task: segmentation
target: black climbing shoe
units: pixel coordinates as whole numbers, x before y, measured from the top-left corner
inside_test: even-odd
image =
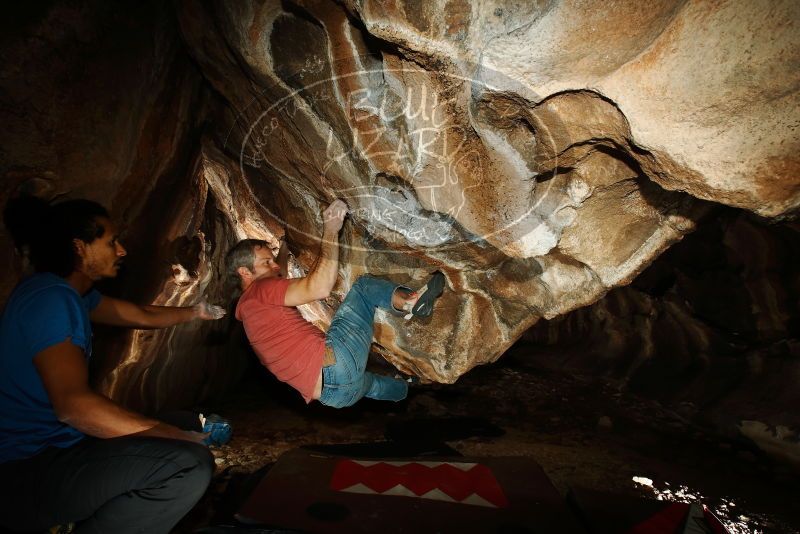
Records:
[[[434,301],[443,294],[445,283],[445,277],[440,271],[436,271],[426,285],[417,292],[419,296],[417,301],[412,308],[410,312],[406,317],[408,320],[411,316],[428,317],[432,314],[433,310]]]

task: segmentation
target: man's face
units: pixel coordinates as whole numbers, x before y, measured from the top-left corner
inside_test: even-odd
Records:
[[[268,247],[256,246],[254,249],[254,257],[253,268],[251,271],[253,274],[253,279],[268,278],[274,277],[280,275],[280,267],[275,261],[275,259],[271,251]]]
[[[116,276],[126,252],[125,248],[120,244],[115,226],[106,217],[99,217],[96,221],[106,229],[102,235],[90,243],[80,241],[77,245],[78,253],[81,259],[80,270],[92,280],[97,280]]]

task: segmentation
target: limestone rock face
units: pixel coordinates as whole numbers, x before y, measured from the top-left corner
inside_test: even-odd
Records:
[[[330,299],[301,309],[306,318],[325,328],[345,293],[360,274],[369,273],[417,287],[437,268],[447,276],[447,290],[430,320],[408,322],[378,311],[375,349],[402,371],[450,384],[476,365],[494,361],[536,321],[555,318],[598,300],[611,289],[628,284],[660,254],[692,230],[714,201],[780,220],[796,215],[800,185],[799,146],[800,4],[789,0],[763,3],[653,0],[644,8],[632,0],[598,3],[438,0],[213,2],[127,3],[124,10],[89,1],[18,8],[0,46],[0,172],[5,182],[0,201],[22,188],[48,197],[88,197],[107,205],[121,225],[129,254],[126,271],[107,291],[135,302],[188,305],[204,297],[221,304],[230,302],[223,281],[223,254],[238,238],[258,236],[274,244],[285,232],[296,259],[292,269],[298,276],[309,269],[318,251],[322,209],[336,197],[346,200],[352,211],[343,231],[340,281]],[[112,355],[96,369],[105,391],[130,406],[150,411],[194,404],[234,383],[246,360],[236,321],[185,325],[167,331],[127,334],[100,330],[97,354]],[[0,260],[7,272],[22,273],[18,260],[8,253]],[[0,297],[7,295],[17,276],[0,281]],[[0,233],[0,248],[12,250],[7,236]]]
[[[223,3],[200,7],[190,2],[178,4],[178,18],[188,47],[206,77],[227,103],[214,124],[217,144],[229,159],[229,173],[244,176],[256,201],[231,199],[232,224],[285,228],[301,268],[309,268],[320,226],[319,212],[335,197],[348,201],[352,213],[344,232],[341,296],[360,273],[371,272],[414,287],[436,268],[448,277],[448,289],[431,321],[404,321],[378,312],[377,347],[396,367],[437,381],[452,382],[475,365],[493,361],[539,318],[551,318],[595,301],[611,288],[630,282],[651,260],[690,230],[707,206],[697,198],[738,206],[775,218],[789,214],[798,206],[798,138],[792,134],[798,120],[798,34],[790,26],[800,13],[795,2],[776,2],[767,10],[741,2],[654,2],[644,9],[634,1],[586,7],[564,2],[519,3],[505,2],[334,2],[308,0],[303,2]],[[331,314],[314,316],[325,324]]]
[[[203,299],[226,306],[231,303],[224,280],[224,254],[245,233],[258,237],[267,237],[270,233],[268,228],[255,222],[244,226],[236,222],[237,209],[259,213],[246,183],[239,175],[228,175],[227,158],[202,143],[189,169],[188,180],[179,183],[180,192],[170,196],[171,202],[156,241],[161,247],[151,255],[139,255],[138,267],[145,275],[136,283],[129,279],[125,285],[128,298],[136,300],[135,289],[146,281],[155,286],[148,289],[150,304],[168,306],[190,306]],[[229,307],[227,317],[217,321],[194,321],[167,329],[134,331],[117,347],[106,346],[106,369],[102,373],[101,390],[122,403],[150,412],[155,412],[200,405],[231,389],[240,379],[247,365],[249,353],[245,350],[243,330]],[[236,208],[231,205],[231,197],[237,197]],[[152,211],[141,215],[152,218]],[[157,269],[160,264],[169,269]]]

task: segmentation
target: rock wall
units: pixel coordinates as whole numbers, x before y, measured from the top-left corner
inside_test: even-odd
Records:
[[[206,78],[227,103],[216,125],[216,143],[247,181],[274,225],[284,226],[302,267],[309,268],[323,207],[334,198],[345,198],[353,211],[344,233],[345,249],[339,297],[360,273],[371,272],[411,285],[420,284],[428,272],[440,268],[448,277],[448,290],[431,322],[408,322],[378,313],[377,349],[398,368],[439,382],[452,382],[474,366],[496,360],[530,325],[596,301],[612,288],[629,283],[652,259],[691,230],[708,207],[699,198],[739,206],[776,218],[788,215],[798,206],[797,138],[791,134],[798,120],[798,33],[785,22],[799,19],[795,2],[778,2],[765,9],[745,2],[656,2],[644,9],[634,1],[588,6],[567,2],[335,2],[309,0],[300,2],[178,4],[178,17],[187,46]],[[268,223],[257,210],[237,208],[236,219]]]
[[[353,280],[366,271],[415,287],[437,268],[445,273],[449,287],[431,320],[409,322],[378,312],[375,349],[402,371],[449,384],[475,366],[495,360],[531,326],[595,302],[610,290],[628,284],[660,254],[694,229],[714,201],[776,219],[793,217],[798,207],[798,87],[800,83],[800,4],[788,0],[769,3],[670,1],[579,4],[574,2],[352,1],[176,2],[133,2],[113,7],[88,1],[17,8],[5,25],[0,72],[0,171],[6,182],[0,201],[23,188],[50,198],[66,195],[89,197],[108,205],[126,230],[127,272],[105,290],[141,302],[189,304],[204,296],[219,303],[229,300],[221,275],[223,252],[240,237],[259,237],[274,243],[284,232],[296,257],[295,274],[308,270],[318,250],[322,209],[335,198],[344,198],[352,210],[343,232],[341,276],[332,298],[301,311],[324,329]],[[246,355],[234,320],[146,333],[99,332],[99,351],[111,356],[95,366],[100,385],[115,398],[146,411],[196,404],[226,390],[241,372]],[[2,260],[10,275],[0,285],[3,297],[23,270],[20,261],[9,254]],[[631,299],[646,307],[647,295]],[[7,235],[0,246],[11,249]]]

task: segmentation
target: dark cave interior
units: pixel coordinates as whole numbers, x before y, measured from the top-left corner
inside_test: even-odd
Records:
[[[656,128],[642,127],[663,112],[659,99],[633,90],[693,55],[640,59],[708,9],[710,16],[747,10],[734,0],[715,7],[662,1],[647,17],[629,1],[621,14],[610,7],[522,6],[512,2],[442,2],[439,11],[425,2],[305,1],[221,3],[85,1],[8,5],[0,44],[0,170],[5,182],[0,203],[26,192],[45,199],[88,198],[107,206],[129,252],[119,276],[98,283],[101,293],[143,304],[188,306],[204,298],[229,310],[222,320],[147,331],[96,326],[90,379],[95,389],[122,405],[149,415],[181,408],[223,414],[235,427],[232,442],[214,450],[217,469],[209,490],[175,532],[246,530],[234,514],[281,455],[301,447],[352,446],[343,454],[371,456],[387,441],[416,456],[515,457],[537,461],[562,498],[576,487],[628,497],[706,503],[732,532],[798,532],[800,397],[800,255],[798,138],[773,117],[797,125],[798,108],[772,98],[778,89],[797,100],[800,31],[783,29],[776,14],[730,16],[728,29],[760,43],[746,17],[775,29],[773,41],[787,54],[759,49],[742,66],[773,62],[770,85],[753,66],[746,118],[735,104],[737,87],[720,86],[728,107],[710,102],[701,79],[675,98],[698,96],[683,123],[702,133],[671,131],[672,117]],[[301,309],[304,318],[325,330],[352,282],[367,271],[411,287],[432,270],[442,269],[448,282],[438,313],[417,325],[379,314],[369,365],[377,374],[420,376],[408,399],[396,404],[365,400],[343,411],[308,403],[260,365],[247,340],[224,279],[224,253],[241,238],[254,236],[275,246],[284,235],[294,256],[293,275],[308,273],[317,258],[321,205],[337,197],[359,210],[343,227],[340,279],[330,297]],[[3,302],[31,268],[2,228]],[[724,137],[700,137],[715,128],[697,118],[713,107],[722,130],[759,122],[746,157]],[[577,30],[589,23],[602,27],[593,44],[620,63],[610,67],[552,28],[567,22]],[[561,58],[526,47],[538,23],[569,53]],[[707,68],[710,84],[740,67],[707,62],[680,73],[684,78]],[[445,123],[461,153],[449,152],[447,142],[421,134]],[[435,93],[412,115],[383,116],[384,108],[407,110],[427,90]],[[726,57],[745,53],[723,39],[713,43]],[[697,41],[666,41],[663,49],[694,50]],[[790,21],[800,21],[797,5],[778,2]],[[432,189],[442,167],[459,178]],[[389,205],[403,216],[382,219]],[[737,183],[739,164],[751,173]],[[337,532],[335,518],[322,529]]]

